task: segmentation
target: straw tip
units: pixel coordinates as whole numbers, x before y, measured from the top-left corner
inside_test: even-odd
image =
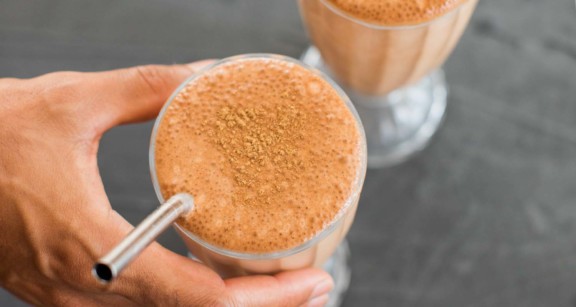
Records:
[[[174,200],[179,201],[183,204],[186,212],[190,211],[194,209],[194,199],[192,195],[187,193],[179,193],[172,196],[170,200]]]
[[[111,267],[105,264],[101,263],[96,263],[93,268],[92,273],[100,282],[106,284],[113,280],[115,275]]]

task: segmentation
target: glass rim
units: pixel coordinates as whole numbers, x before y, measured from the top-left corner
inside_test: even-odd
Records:
[[[431,20],[415,24],[407,25],[400,25],[396,26],[390,25],[381,25],[362,20],[356,17],[349,14],[337,7],[332,4],[327,0],[319,0],[320,2],[334,13],[350,21],[363,26],[376,30],[408,30],[415,29],[427,26],[431,24],[458,13],[462,8],[466,4],[473,0],[465,0],[460,3],[456,8],[446,13]]]
[[[355,176],[351,192],[341,209],[330,223],[315,235],[299,245],[291,248],[269,253],[255,253],[232,251],[209,243],[190,232],[178,223],[174,223],[176,228],[196,243],[209,250],[218,254],[237,259],[248,260],[264,260],[282,258],[296,254],[310,248],[333,232],[351,208],[359,199],[367,169],[367,146],[365,132],[359,116],[350,99],[339,85],[324,73],[296,59],[282,55],[267,53],[249,53],[221,59],[199,70],[180,84],[167,100],[156,118],[152,132],[149,150],[149,167],[156,196],[162,205],[165,201],[161,192],[156,172],[155,155],[155,146],[158,129],[166,111],[177,96],[184,88],[210,70],[233,61],[252,59],[274,59],[289,62],[300,66],[310,71],[324,80],[335,90],[354,117],[360,137],[359,152],[360,163]]]

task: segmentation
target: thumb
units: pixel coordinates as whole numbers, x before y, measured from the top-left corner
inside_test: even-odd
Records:
[[[319,269],[303,269],[305,270],[291,271],[280,273],[274,276],[264,276],[266,275],[243,277],[235,278],[226,280],[227,290],[236,306],[323,306],[328,300],[328,294],[333,288],[333,281],[329,274]]]
[[[184,80],[205,66],[213,62],[213,60],[207,60],[181,65],[148,65],[95,73],[90,73],[90,90],[95,98],[92,102],[93,107],[102,118],[104,130],[120,124],[149,120],[155,117],[171,94]]]

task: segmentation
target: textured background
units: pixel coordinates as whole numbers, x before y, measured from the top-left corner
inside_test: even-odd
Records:
[[[523,0],[489,1],[481,0],[469,28],[445,67],[450,86],[449,107],[445,123],[428,148],[409,162],[393,168],[369,172],[355,223],[349,235],[353,256],[353,281],[344,306],[576,306],[576,29],[574,1],[545,1]],[[227,56],[250,52],[273,52],[298,57],[308,44],[294,0],[222,0],[205,1],[195,0],[51,0],[0,0],[0,77],[30,77],[57,70],[102,70],[148,63],[172,63]],[[102,175],[113,207],[135,224],[157,206],[149,175],[147,154],[151,123],[117,128],[104,136],[99,155]],[[179,253],[185,250],[177,236],[169,231],[159,242]],[[0,289],[0,306],[17,306],[22,304]]]

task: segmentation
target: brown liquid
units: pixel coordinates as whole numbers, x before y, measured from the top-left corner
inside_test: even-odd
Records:
[[[195,196],[195,210],[178,223],[188,231],[208,243],[224,250],[256,254],[283,251],[300,245],[316,235],[343,213],[343,207],[356,191],[361,163],[361,135],[355,119],[336,91],[324,80],[301,66],[275,59],[247,58],[226,63],[213,68],[188,84],[176,97],[164,113],[157,132],[155,147],[156,173],[164,199],[178,192],[187,192]],[[226,262],[208,250],[202,249],[196,242],[186,241],[190,248],[207,264]],[[352,203],[351,217],[346,217],[327,252],[331,253],[350,225],[356,204]],[[279,261],[270,267],[243,268],[244,271],[275,271],[287,268]],[[316,253],[306,265],[314,264]]]
[[[325,62],[338,81],[358,92],[370,95],[380,95],[417,81],[435,69],[441,66],[452,51],[462,34],[478,0],[438,0],[434,1],[380,0],[299,0],[301,13],[313,42],[320,51]]]
[[[330,2],[336,7],[350,15],[370,23],[387,26],[412,25],[429,21],[445,14],[451,11],[467,0],[361,0],[325,0]]]

